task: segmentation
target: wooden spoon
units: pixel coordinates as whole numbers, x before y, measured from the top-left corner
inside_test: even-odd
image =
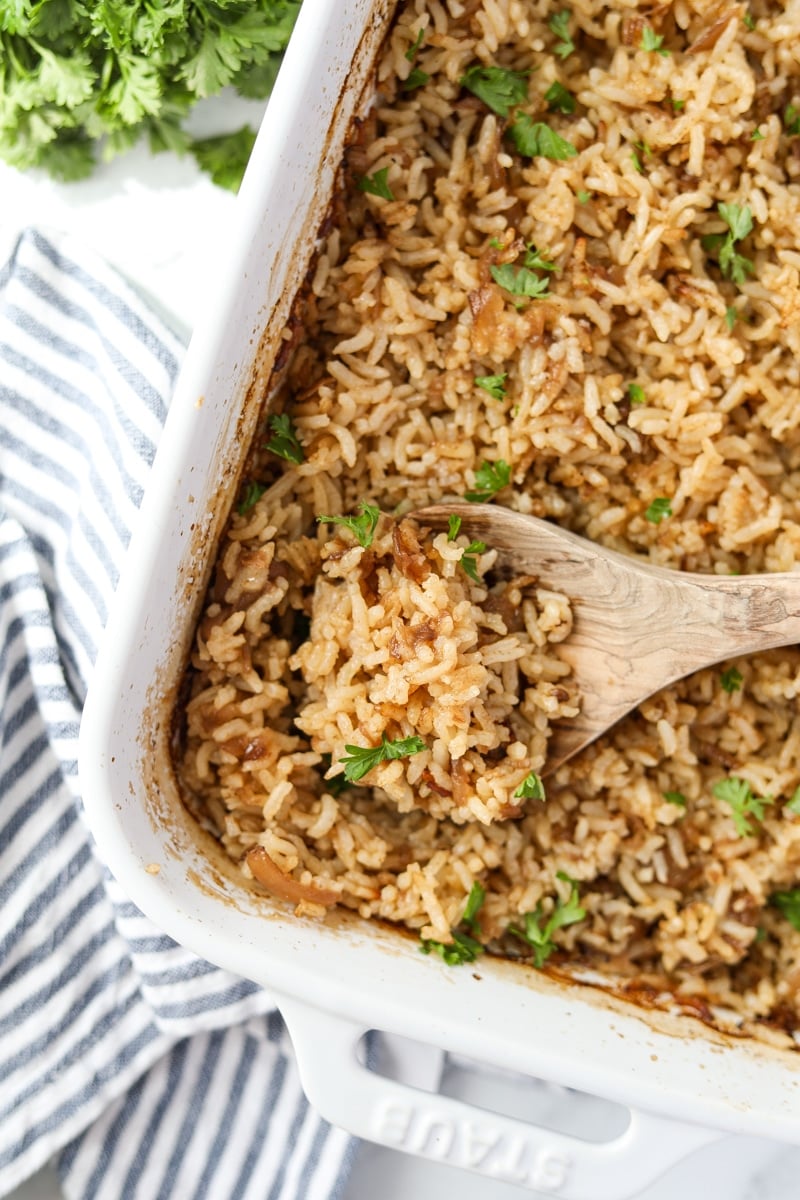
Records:
[[[547,774],[592,742],[653,693],[694,671],[737,656],[800,642],[800,574],[782,573],[727,577],[687,573],[661,568],[602,547],[550,523],[494,505],[455,503],[430,507],[411,514],[418,522],[435,529],[446,529],[451,513],[462,517],[462,531],[500,553],[495,570],[510,578],[531,574],[545,587],[566,594],[572,605],[574,628],[557,652],[572,668],[579,690],[581,709],[578,716],[555,726],[548,746]]]

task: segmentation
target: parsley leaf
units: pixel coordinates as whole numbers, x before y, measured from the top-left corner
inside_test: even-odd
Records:
[[[558,929],[583,920],[587,911],[580,905],[578,885],[566,873],[558,871],[558,878],[571,885],[570,895],[565,903],[559,896],[551,915],[542,927],[544,916],[541,903],[535,910],[524,915],[524,931],[510,925],[508,932],[528,942],[533,950],[535,967],[541,968],[556,948],[553,935]]]
[[[191,152],[201,169],[210,175],[214,183],[235,193],[239,188],[256,139],[256,131],[246,124],[237,131],[203,139],[192,140],[190,144]]]
[[[645,404],[646,400],[645,392],[641,385],[634,383],[630,383],[627,389],[627,396],[631,405],[641,405]]]
[[[545,92],[544,97],[550,111],[560,112],[564,114],[571,114],[575,112],[576,106],[576,100],[573,94],[559,82],[555,81]]]
[[[477,503],[488,501],[498,492],[508,485],[510,481],[511,471],[509,464],[502,459],[494,463],[485,460],[475,473],[475,489],[465,493],[465,499],[470,502]]]
[[[785,131],[789,136],[795,136],[800,135],[800,110],[794,104],[788,104],[784,111],[783,120]]]
[[[554,131],[544,122],[534,122],[528,114],[521,113],[507,131],[518,152],[525,157],[543,157],[553,160],[567,160],[577,156],[578,152],[575,146]]]
[[[364,549],[371,546],[380,516],[380,508],[370,505],[365,500],[359,503],[360,515],[355,517],[343,516],[319,515],[315,518],[319,522],[324,522],[341,525],[350,530],[358,542]]]
[[[725,319],[728,330],[732,332],[738,317],[738,312],[735,306],[729,306],[726,310],[725,315]]]
[[[755,128],[751,134],[750,140],[755,141],[764,140],[765,136],[763,132],[759,128]]]
[[[262,79],[261,97],[272,80],[278,55],[285,48],[300,5],[299,0],[257,0],[209,5],[170,0],[138,4],[49,0],[43,3],[15,0],[2,6],[0,44],[3,119],[0,128],[0,157],[19,168],[42,167],[61,179],[77,179],[91,174],[96,162],[95,148],[101,141],[104,160],[133,146],[143,136],[149,136],[154,148],[181,151],[192,148],[192,140],[182,124],[197,101],[230,85],[251,96],[255,78]],[[218,152],[210,150],[213,173],[231,188],[237,168],[232,158],[224,170]],[[203,168],[205,147],[199,154]],[[236,163],[244,153],[240,145]]]
[[[591,198],[591,192],[584,189],[579,189],[576,193],[576,198],[581,205],[587,203]]]
[[[359,179],[357,186],[359,190],[365,193],[389,200],[394,200],[395,198],[388,183],[388,167],[383,167],[375,172],[372,176],[366,175]]]
[[[493,280],[511,294],[533,298],[545,298],[548,294],[548,280],[535,275],[529,268],[523,267],[515,268],[512,264],[508,263],[500,266],[492,265],[489,270]]]
[[[747,237],[753,228],[752,214],[749,206],[732,203],[719,203],[717,207],[719,214],[728,226],[729,232],[725,235],[717,234],[705,235],[701,240],[703,247],[712,254],[716,254],[718,263],[723,275],[739,285],[745,282],[748,274],[752,274],[754,270],[752,261],[741,255],[735,249],[736,243]]]
[[[243,496],[237,508],[239,515],[246,515],[255,505],[266,489],[262,484],[251,481],[247,483]]]
[[[273,415],[269,419],[268,424],[274,435],[266,444],[266,450],[295,464],[301,464],[304,460],[304,454],[302,446],[297,437],[296,431],[288,414]]]
[[[655,52],[663,57],[668,57],[671,52],[663,47],[664,38],[663,35],[657,35],[651,27],[645,26],[642,32],[642,38],[640,48],[645,51],[651,52]]]
[[[425,31],[424,27],[420,27],[417,34],[414,43],[405,51],[405,57],[408,62],[413,63],[416,56],[424,41]]]
[[[540,777],[535,771],[531,771],[523,780],[513,794],[514,799],[532,799],[544,801],[546,797],[544,785]]]
[[[411,71],[406,79],[401,85],[401,90],[408,92],[415,90],[427,84],[430,80],[430,75],[418,67],[414,67]]]
[[[666,497],[656,497],[650,504],[645,512],[645,518],[650,522],[657,525],[661,523],[664,519],[672,516],[672,508],[670,499]]]
[[[450,514],[448,521],[448,529],[447,538],[448,542],[454,541],[458,535],[462,522],[461,516],[454,514]]]
[[[748,836],[754,833],[753,825],[746,819],[750,814],[759,821],[764,819],[764,806],[772,803],[772,796],[757,798],[753,793],[750,785],[746,780],[732,776],[716,783],[712,790],[714,797],[725,802],[731,807],[733,820],[738,834],[742,836]]]
[[[500,374],[474,377],[474,382],[477,386],[489,393],[495,399],[502,400],[505,396],[505,384],[507,377],[507,372]]]
[[[466,904],[463,916],[458,924],[468,926],[469,934],[463,932],[457,927],[451,931],[453,939],[452,943],[444,943],[431,939],[421,939],[420,950],[423,954],[438,953],[446,964],[452,966],[475,961],[485,947],[471,934],[480,934],[481,930],[476,918],[485,898],[485,890],[481,884],[476,881],[472,886]]]
[[[668,791],[662,794],[665,800],[670,803],[681,808],[686,809],[687,805],[687,800],[683,793],[676,791]]]
[[[388,740],[384,732],[378,747],[363,747],[345,744],[346,756],[337,760],[344,765],[344,777],[349,782],[357,782],[382,762],[408,757],[426,749],[426,742],[420,737],[415,735],[404,739]]]
[[[543,257],[543,252],[538,250],[532,243],[527,248],[526,254],[523,263],[526,268],[543,270],[549,272],[557,272],[558,268],[555,263]]]
[[[548,28],[559,40],[554,49],[557,56],[563,60],[567,58],[575,49],[575,44],[571,37],[569,28],[571,16],[571,10],[563,9],[548,20]]]
[[[468,577],[477,583],[482,582],[477,571],[477,556],[485,552],[487,548],[486,543],[479,541],[472,541],[463,551],[460,563]]]
[[[770,896],[769,903],[780,910],[782,914],[796,930],[800,931],[800,887],[795,889],[776,891]]]
[[[721,686],[726,693],[731,694],[742,689],[743,677],[736,667],[732,667],[723,671],[720,677]]]
[[[793,794],[791,798],[784,807],[794,815],[800,815],[800,787],[798,787]]]
[[[507,118],[512,107],[522,104],[527,100],[528,90],[527,74],[499,67],[476,64],[468,68],[459,80],[460,84],[479,98],[493,111],[502,117]]]

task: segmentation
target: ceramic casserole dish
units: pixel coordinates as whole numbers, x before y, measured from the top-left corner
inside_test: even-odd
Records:
[[[306,273],[352,120],[368,101],[367,80],[393,10],[389,0],[306,0],[241,190],[223,271],[209,283],[206,313],[195,330],[171,407],[96,668],[82,724],[80,768],[87,816],[107,864],[135,903],[170,936],[216,964],[263,984],[275,995],[291,1031],[307,1096],[328,1119],[374,1141],[574,1200],[609,1200],[639,1191],[677,1159],[727,1131],[800,1142],[800,1062],[796,1054],[716,1033],[689,1017],[645,1012],[585,985],[555,980],[526,966],[483,958],[479,969],[444,970],[440,961],[420,955],[413,940],[344,912],[321,923],[295,917],[288,906],[250,891],[181,805],[170,760],[171,714],[216,544],[234,495],[290,307]],[[616,1101],[632,1111],[627,1130],[613,1141],[594,1144],[420,1091],[368,1071],[357,1052],[360,1040],[367,1029],[383,1030]]]

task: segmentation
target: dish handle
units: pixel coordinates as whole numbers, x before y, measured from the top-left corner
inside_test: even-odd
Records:
[[[622,1200],[640,1191],[691,1152],[725,1135],[718,1130],[634,1110],[625,1132],[608,1142],[592,1143],[504,1115],[499,1115],[454,1098],[429,1093],[373,1072],[358,1058],[358,1045],[369,1028],[289,997],[276,998],[291,1035],[302,1085],[309,1101],[325,1119],[355,1135],[387,1147],[568,1200]]]

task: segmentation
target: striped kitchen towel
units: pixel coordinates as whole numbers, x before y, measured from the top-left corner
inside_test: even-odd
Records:
[[[69,238],[26,231],[0,274],[0,963],[0,1196],[56,1155],[64,1194],[74,1200],[191,1199],[325,1200],[341,1194],[355,1143],[311,1112],[302,1094],[285,1028],[266,992],[197,958],[160,933],[127,899],[104,867],[82,818],[76,763],[79,714],[133,518],[142,495],[184,346],[117,273]]]

